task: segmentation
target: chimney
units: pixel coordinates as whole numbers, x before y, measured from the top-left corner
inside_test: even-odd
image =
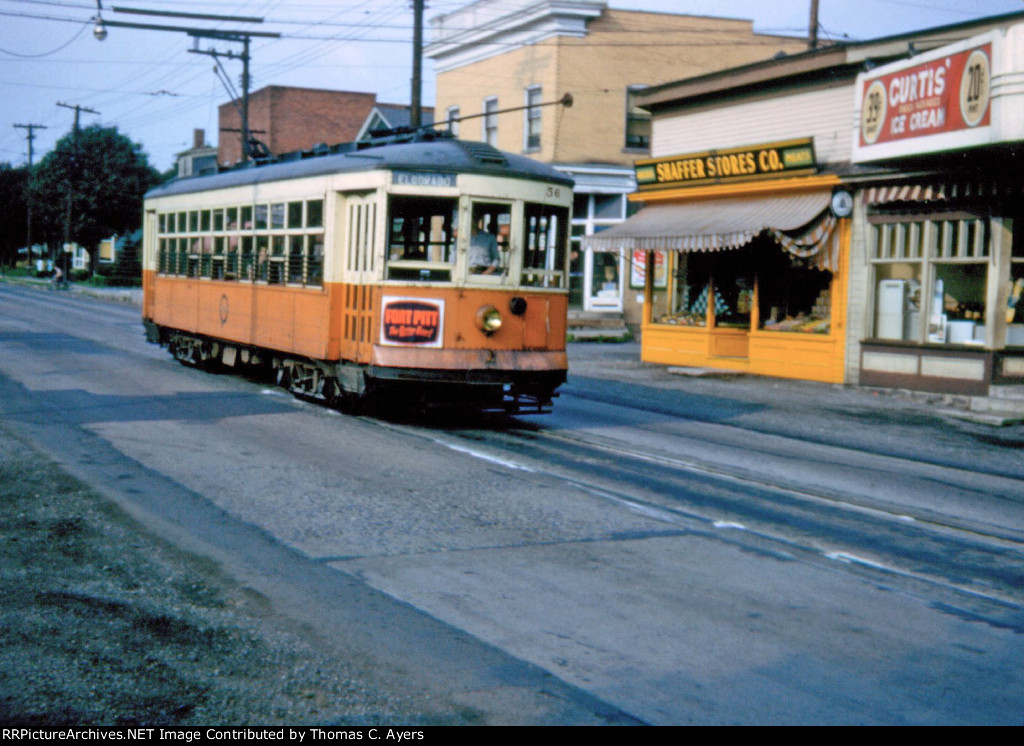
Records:
[[[205,147],[205,130],[200,128],[193,129],[193,149],[200,149]]]

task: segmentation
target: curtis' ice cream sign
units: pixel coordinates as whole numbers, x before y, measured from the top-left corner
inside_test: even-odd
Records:
[[[988,125],[990,120],[991,44],[986,44],[943,56],[863,81],[859,141],[861,147],[962,130]]]

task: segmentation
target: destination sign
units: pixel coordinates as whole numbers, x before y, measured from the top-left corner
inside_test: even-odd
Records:
[[[456,183],[457,175],[452,173],[434,172],[424,172],[394,171],[392,175],[392,181],[394,185],[422,187],[455,187]]]
[[[639,191],[672,187],[706,185],[710,184],[812,172],[817,168],[812,138],[679,155],[666,158],[638,160],[634,166]]]

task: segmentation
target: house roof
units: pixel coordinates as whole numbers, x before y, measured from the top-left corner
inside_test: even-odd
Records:
[[[411,111],[409,105],[393,104],[376,104],[367,117],[360,129],[355,139],[360,140],[368,138],[372,131],[383,129],[395,129],[411,127]],[[432,107],[423,107],[421,111],[421,125],[429,127],[434,124],[434,111]]]

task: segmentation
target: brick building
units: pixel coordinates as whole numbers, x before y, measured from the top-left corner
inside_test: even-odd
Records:
[[[627,218],[626,195],[635,190],[632,161],[650,154],[650,115],[633,105],[633,95],[647,87],[805,49],[805,40],[754,33],[752,21],[609,9],[603,0],[562,3],[551,0],[481,0],[432,20],[426,55],[434,60],[437,79],[435,109],[437,121],[474,116],[456,124],[460,138],[483,140],[501,149],[527,155],[555,166],[577,180],[574,225],[573,306],[591,312],[626,315],[626,321],[639,322],[638,290],[631,287],[628,259],[609,251],[599,255],[579,250],[581,237],[613,225]],[[566,92],[574,95],[573,107],[535,106],[560,99]],[[523,111],[505,114],[487,114],[515,107],[528,107]]]
[[[272,154],[278,154],[307,149],[318,143],[334,144],[354,141],[377,102],[376,94],[278,86],[268,86],[249,95],[249,126],[255,137],[266,145]],[[241,161],[240,115],[234,103],[226,103],[219,106],[219,129],[218,162],[222,165],[231,165]]]

